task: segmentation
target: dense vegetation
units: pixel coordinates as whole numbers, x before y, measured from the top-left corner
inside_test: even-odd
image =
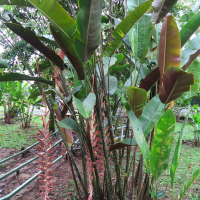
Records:
[[[192,1],[189,6],[183,1],[177,3],[177,0],[156,0],[152,1],[140,0],[109,1],[89,0],[84,1],[26,0],[0,0],[3,9],[1,17],[2,24],[1,41],[5,47],[5,51],[2,55],[0,79],[0,103],[4,108],[4,119],[8,124],[12,115],[19,114],[23,120],[22,127],[30,127],[32,112],[28,108],[40,105],[42,101],[50,111],[51,121],[55,123],[59,130],[69,156],[72,170],[77,176],[74,180],[79,199],[135,199],[157,199],[164,196],[165,191],[158,191],[159,177],[170,167],[171,199],[182,199],[185,193],[198,177],[200,172],[198,167],[182,186],[178,194],[174,192],[174,185],[184,130],[188,117],[186,115],[175,149],[173,148],[176,117],[173,111],[175,102],[175,109],[180,105],[190,105],[190,100],[198,98],[200,82],[200,35],[199,31],[200,19],[200,2]],[[48,123],[46,119],[47,109],[43,121],[44,131],[40,131],[44,141],[40,148],[44,153],[40,162],[44,175],[41,175],[45,199],[49,199],[48,194],[52,189],[50,173],[52,164],[48,149],[50,145],[48,141]],[[72,131],[77,133],[80,142],[83,175],[82,177],[70,148],[74,141]],[[193,106],[189,118],[194,129],[195,146],[199,146],[200,130],[199,124],[200,120],[198,106]],[[139,151],[139,162],[136,162],[136,155]],[[55,96],[59,98],[59,105],[55,100]],[[115,166],[113,171],[110,166]],[[114,176],[116,181],[111,181]],[[120,135],[123,129],[124,135]]]

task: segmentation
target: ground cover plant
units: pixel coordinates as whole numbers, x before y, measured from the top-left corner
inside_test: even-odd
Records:
[[[36,9],[49,20],[50,28],[49,33],[54,39],[45,38],[38,35],[22,21],[18,20],[8,12],[4,11],[4,25],[44,55],[49,60],[41,60],[49,63],[44,67],[40,58],[35,56],[35,71],[29,65],[25,66],[31,76],[13,72],[0,74],[0,80],[3,82],[21,80],[28,80],[35,81],[35,92],[29,96],[29,100],[42,94],[43,100],[51,113],[55,112],[56,117],[55,121],[65,145],[69,158],[74,181],[79,199],[133,199],[144,200],[162,198],[168,190],[171,191],[171,199],[182,199],[185,193],[196,180],[200,173],[200,168],[196,169],[182,185],[177,194],[174,190],[184,128],[187,121],[186,117],[174,151],[172,151],[176,118],[172,110],[175,100],[185,93],[188,99],[198,95],[199,89],[199,62],[198,57],[200,52],[198,28],[200,24],[199,3],[192,8],[192,18],[175,19],[172,14],[168,14],[177,1],[161,1],[129,0],[125,1],[124,11],[120,21],[113,16],[113,1],[109,1],[106,5],[101,1],[78,1],[78,12],[76,2],[71,3],[69,13],[55,0],[43,0],[39,1],[31,0],[23,1],[0,1],[0,4],[24,6],[31,9]],[[41,149],[44,153],[45,161],[40,163],[43,169],[45,180],[41,182],[46,186],[42,187],[46,199],[48,199],[49,187],[53,184],[48,182],[52,177],[47,178],[51,166],[46,159],[49,154],[47,150],[48,142],[46,141]],[[77,133],[80,143],[81,151],[82,171],[78,168],[70,147],[73,143],[73,132]],[[171,186],[165,191],[160,191],[158,184],[162,175],[169,165]],[[60,107],[52,97],[52,93],[59,97]],[[136,162],[136,150],[140,151],[139,162]],[[124,136],[119,135],[124,128]],[[114,171],[110,169],[113,164]],[[190,40],[191,36],[195,37]]]

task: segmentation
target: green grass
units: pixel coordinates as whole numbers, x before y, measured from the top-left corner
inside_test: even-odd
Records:
[[[176,172],[175,185],[175,191],[174,189],[175,197],[176,200],[178,196],[178,194],[186,181],[189,180],[192,175],[192,173],[200,167],[200,148],[184,143],[181,147],[181,152],[180,154],[178,167]],[[176,145],[180,132],[182,125],[183,124],[177,123],[176,125],[175,132],[176,134],[174,140],[174,144],[171,151],[170,162],[169,166],[165,172],[161,176],[158,181],[158,186],[159,190],[164,191],[165,191],[169,199],[172,199],[172,191],[170,174],[170,170],[171,162],[174,152]],[[200,177],[198,177],[196,181],[194,183],[189,189],[186,193],[184,199],[199,200],[200,200],[200,197],[198,197],[198,194],[200,194]],[[189,125],[186,125],[183,137],[183,141],[184,140],[190,141],[192,145],[194,141],[193,127]]]
[[[42,126],[42,121],[41,117],[33,117],[31,125],[31,128],[22,129],[20,120],[18,120],[16,119],[14,124],[7,124],[5,123],[1,124],[0,129],[0,148],[14,148],[19,150],[23,147],[27,147],[38,141],[36,137],[36,134],[39,132],[38,129],[43,129]]]

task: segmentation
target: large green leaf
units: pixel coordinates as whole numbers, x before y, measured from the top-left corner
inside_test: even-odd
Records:
[[[83,61],[90,60],[94,52],[99,45],[100,41],[100,35],[101,19],[102,7],[103,1],[99,0],[79,0],[79,11],[78,13],[76,22],[77,26],[77,30],[80,35],[82,41],[76,39],[75,46],[75,50],[77,54],[81,61]]]
[[[158,62],[160,73],[160,79],[169,67],[173,67],[175,66],[180,68],[181,66],[181,61],[180,57],[181,49],[181,42],[178,28],[176,22],[173,17],[172,15],[168,15],[165,19],[163,24],[160,36],[159,51],[159,58]],[[162,83],[162,81],[161,80],[160,83],[160,87]]]
[[[139,118],[138,120],[143,131],[144,136],[146,137],[153,128],[161,116],[164,112],[165,111],[165,107],[163,103],[162,104],[159,98],[159,95],[156,95],[145,107],[143,110],[142,114]]]
[[[116,77],[112,76],[109,76],[109,80],[108,80],[108,76],[106,76],[105,79],[106,86],[108,91],[110,95],[113,95],[116,90],[118,85],[118,81]],[[108,82],[109,81],[109,84]]]
[[[200,33],[195,36],[197,37],[195,37],[191,40],[189,44],[185,49],[182,54],[181,59],[181,65],[184,71],[185,70],[186,70],[189,66],[200,54]]]
[[[182,28],[180,32],[181,42],[181,47],[185,46],[184,45],[196,30],[197,30],[200,25],[200,12],[198,13],[193,17],[191,18],[193,19],[189,20],[189,22],[185,24],[183,28]]]
[[[0,5],[12,5],[25,6],[32,7],[32,5],[28,2],[24,0],[0,0]]]
[[[150,163],[150,153],[149,148],[143,133],[142,129],[138,120],[134,113],[134,112],[131,111],[131,108],[127,102],[125,105],[126,109],[130,122],[131,123],[134,135],[135,138],[137,143],[139,146],[143,156],[144,162],[147,172],[148,173],[149,173]]]
[[[181,132],[178,139],[176,147],[174,153],[171,165],[170,171],[171,183],[172,187],[174,186],[174,182],[176,170],[178,166],[178,161],[180,153],[182,140],[183,135],[185,126],[187,122],[188,116],[187,114],[187,117],[185,119],[181,129]]]
[[[191,9],[190,12],[185,14],[182,16],[181,17],[179,20],[179,22],[187,22],[195,15],[192,11]]]
[[[5,82],[9,81],[13,81],[26,80],[30,80],[37,81],[49,84],[49,85],[53,85],[53,82],[45,79],[41,77],[35,77],[27,75],[16,73],[0,73],[0,82],[7,81]]]
[[[194,83],[194,75],[186,72],[176,67],[169,67],[166,72],[163,76],[163,85],[161,88],[159,95],[161,102],[166,104],[174,100],[182,95],[182,93],[190,90],[190,85],[193,85]]]
[[[179,0],[154,0],[153,4],[152,5],[154,8],[154,10],[152,14],[152,21],[153,23],[157,23],[161,22],[161,21],[167,14],[172,8],[176,3]]]
[[[194,85],[191,86],[191,92],[194,93],[198,94],[199,93],[200,83],[200,61],[196,59],[188,68],[187,71],[189,73],[193,73],[194,75],[195,82]]]
[[[128,32],[123,39],[124,44],[130,49],[131,47],[129,40],[129,37]],[[114,26],[116,29],[117,26],[121,21],[114,17],[110,16],[113,20],[114,18]]]
[[[151,15],[149,14],[144,14],[138,22],[136,22],[129,32],[129,40],[131,44],[131,47],[133,51],[134,55],[137,60],[143,60],[143,59],[146,54],[149,47],[150,42],[151,38],[152,26],[151,19]],[[127,0],[128,14],[135,10],[136,8],[147,1],[148,0]]]
[[[112,75],[118,72],[124,71],[128,66],[129,68],[129,64],[126,64],[122,65],[115,65],[110,68],[110,74]]]
[[[53,46],[57,48],[59,48],[59,47],[55,40],[54,41],[52,35],[45,35],[43,36],[39,36],[38,38],[45,43],[49,43],[48,44]]]
[[[75,121],[70,118],[66,117],[68,118],[66,118],[57,124],[59,125],[59,126],[64,128],[74,130],[72,131],[79,132],[80,131],[78,125]]]
[[[80,113],[83,117],[88,118],[90,117],[93,109],[96,102],[96,97],[94,93],[89,93],[89,94],[85,100],[83,102],[78,99],[75,97],[73,97],[73,100],[74,104]]]
[[[131,108],[134,112],[136,111],[138,106],[139,106],[145,102],[147,98],[147,93],[144,89],[136,88],[138,87],[128,86],[126,90],[127,96],[128,96],[129,104],[131,107]]]
[[[75,52],[74,48],[75,48],[73,43],[72,43],[70,39],[63,34],[58,29],[53,26],[50,26],[50,29],[53,36],[60,47],[65,54],[68,58],[71,63],[76,71],[80,80],[84,79],[84,75],[83,64],[78,57]]]
[[[139,6],[133,11],[116,27],[112,33],[112,35],[114,38],[114,40],[108,44],[110,44],[110,46],[106,48],[106,52],[108,56],[110,56],[114,53],[118,46],[125,36],[136,22],[140,19],[149,8],[151,6],[152,2],[153,1],[149,1]]]
[[[71,17],[65,10],[57,1],[53,0],[27,0],[27,1],[40,11],[43,14],[59,29],[67,36],[73,40],[73,42],[75,38],[74,32],[75,34],[76,27],[76,23]],[[72,36],[73,34],[73,38]]]
[[[150,14],[146,14],[141,17],[141,18],[131,29],[129,32],[129,38],[134,55],[137,60],[142,61],[146,54],[148,50],[151,38],[152,29],[151,16]]]
[[[34,47],[47,57],[47,58],[53,62],[62,70],[64,69],[64,64],[62,59],[52,50],[47,47],[41,42],[33,31],[27,28],[25,28],[18,24],[9,23],[5,23],[5,25],[15,33],[18,35]]]
[[[183,196],[188,189],[194,182],[198,177],[200,174],[200,168],[198,168],[193,174],[191,178],[185,183],[178,196],[178,199],[182,199]]]
[[[175,121],[176,123],[174,112],[170,109],[168,109],[161,117],[155,129],[153,140],[151,146],[150,154],[151,164],[151,171],[155,179],[157,180],[163,171],[167,169],[169,163],[169,159],[170,153],[174,138]]]

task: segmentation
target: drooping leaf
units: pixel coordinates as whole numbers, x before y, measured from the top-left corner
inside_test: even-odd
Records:
[[[181,65],[183,70],[185,71],[189,66],[200,54],[200,33],[198,34],[191,40],[189,44],[185,49],[182,54],[181,59]]]
[[[130,49],[131,47],[129,40],[129,37],[128,32],[123,39],[123,41],[128,48]],[[113,20],[114,18],[114,26],[116,29],[117,26],[121,21],[114,17],[110,16]]]
[[[24,0],[0,0],[0,5],[12,5],[25,6],[32,7],[32,5],[28,2]]]
[[[163,75],[169,67],[181,67],[181,61],[180,57],[181,49],[181,42],[178,28],[176,22],[173,17],[172,15],[168,15],[165,19],[163,24],[160,36],[159,51],[159,57],[158,64],[160,72],[160,77],[161,79]],[[160,85],[161,87],[162,82],[160,79]]]
[[[7,68],[11,65],[10,64],[9,60],[5,59],[0,59],[0,68]]]
[[[200,25],[200,12],[199,12],[190,20],[189,21],[189,22],[185,24],[183,28],[182,28],[180,32],[181,42],[181,47],[185,46],[184,45],[192,35],[198,28]]]
[[[115,144],[111,144],[109,147],[109,149],[110,151],[126,147],[131,146],[137,146],[137,143],[135,139],[133,138],[127,138],[123,140],[122,141]]]
[[[89,93],[89,94],[85,100],[83,102],[78,99],[75,97],[73,97],[73,100],[74,104],[80,113],[83,117],[88,118],[90,117],[93,109],[96,102],[96,97],[94,93]]]
[[[190,90],[190,85],[193,85],[194,83],[194,75],[192,74],[190,74],[176,67],[169,67],[166,72],[163,76],[163,85],[161,88],[159,95],[161,102],[165,104],[169,103],[169,102],[174,100],[182,95],[182,93]]]
[[[129,40],[131,44],[131,47],[133,51],[134,55],[137,60],[142,61],[146,54],[148,50],[151,39],[152,27],[151,19],[151,15],[149,14],[144,14],[138,22],[136,22],[129,32]]]
[[[145,90],[144,89],[136,88],[138,87],[128,86],[126,90],[126,91],[128,98],[129,104],[131,108],[134,112],[136,111],[138,106],[139,106],[145,102],[147,98],[147,94]]]
[[[80,131],[77,123],[72,119],[68,117],[66,118],[57,124],[59,125],[59,126],[64,128],[74,130],[72,131],[79,132]]]
[[[115,65],[110,68],[110,71],[111,75],[116,74],[114,73],[120,72],[124,70],[128,67],[129,67],[129,64],[126,64],[122,65]]]
[[[114,53],[118,46],[125,36],[136,22],[142,17],[144,13],[148,10],[152,3],[152,1],[149,1],[139,6],[133,11],[116,27],[112,33],[112,35],[114,38],[114,40],[108,44],[110,44],[110,46],[106,48],[106,52],[108,56],[110,56]]]
[[[73,40],[74,42],[75,36],[79,36],[75,33],[76,27],[76,23],[71,17],[65,10],[57,1],[53,0],[39,0],[41,1],[35,0],[27,0],[27,1],[40,11],[43,14],[59,29],[67,36]]]
[[[80,35],[82,41],[76,39],[75,44],[75,49],[76,53],[81,61],[85,61],[90,60],[94,52],[99,45],[100,41],[100,35],[101,19],[102,7],[103,1],[95,0],[79,0],[79,11],[77,17],[76,23],[77,27],[77,30]]]
[[[142,114],[139,118],[138,120],[143,131],[144,136],[146,137],[153,128],[164,112],[165,111],[165,107],[163,103],[162,104],[159,98],[159,95],[156,95],[144,108]]]
[[[153,4],[152,5],[154,8],[154,10],[152,14],[152,21],[153,23],[157,23],[161,22],[161,21],[168,13],[176,3],[179,0],[154,0]]]
[[[144,162],[147,172],[148,173],[149,173],[150,163],[150,153],[149,148],[143,133],[142,129],[138,120],[134,113],[134,112],[131,111],[131,108],[127,102],[125,105],[126,109],[130,122],[132,126],[133,131],[136,141],[139,146],[143,156]]]
[[[144,78],[139,86],[139,88],[140,88],[144,89],[148,92],[155,83],[159,80],[160,76],[159,68],[158,67],[156,68],[152,71]]]
[[[62,59],[52,50],[47,47],[41,42],[33,31],[27,28],[22,27],[21,25],[10,23],[5,23],[5,25],[15,33],[25,40],[27,42],[37,49],[38,50],[43,54],[50,60],[53,62],[62,70],[64,69],[64,64]]]
[[[187,122],[188,116],[189,115],[187,115],[182,126],[180,135],[179,136],[176,147],[174,153],[172,161],[170,170],[171,184],[172,188],[174,185],[174,183],[176,170],[178,166],[178,161],[180,153],[182,140],[183,135],[185,126]]]
[[[200,83],[200,61],[196,59],[188,68],[187,71],[188,73],[192,73],[194,74],[194,78],[195,82],[193,86],[192,84],[190,91],[191,90],[192,93],[196,93],[197,95],[199,93]]]
[[[175,121],[176,123],[174,112],[170,109],[168,109],[161,117],[155,129],[153,140],[151,146],[150,154],[151,162],[151,171],[155,179],[156,180],[157,180],[163,171],[167,169],[169,163],[169,159],[171,148],[173,143],[174,137]]]
[[[28,80],[37,81],[49,84],[49,85],[53,85],[53,82],[45,79],[41,77],[35,77],[23,74],[15,73],[0,73],[0,82],[7,81],[15,81],[24,80]]]
[[[53,36],[60,47],[65,54],[68,58],[72,65],[76,71],[80,80],[84,79],[84,75],[83,64],[80,60],[76,54],[74,49],[74,45],[68,37],[67,37],[63,34],[56,28],[54,26],[50,26],[50,29]]]
[[[178,199],[182,199],[183,196],[188,189],[194,182],[198,177],[200,174],[200,168],[198,168],[193,174],[191,178],[185,183],[178,196]]]

